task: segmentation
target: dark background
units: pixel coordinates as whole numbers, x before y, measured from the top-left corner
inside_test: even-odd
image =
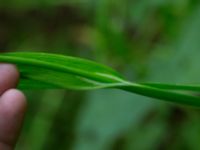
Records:
[[[114,68],[126,77],[125,78],[134,82],[149,81],[172,83],[200,84],[200,8],[200,2],[197,0],[37,0],[0,0],[0,48],[1,52],[15,51],[37,51],[57,53],[90,59],[107,65]],[[100,90],[83,92],[66,90],[46,90],[44,91],[24,91],[28,98],[29,107],[22,134],[17,145],[17,150],[137,150],[200,150],[200,113],[199,109],[190,107],[177,105],[140,96],[117,90]]]

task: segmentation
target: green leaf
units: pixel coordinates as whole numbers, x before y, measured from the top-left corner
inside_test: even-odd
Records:
[[[100,64],[84,59],[66,56],[54,54],[44,53],[20,52],[14,53],[5,53],[0,55],[0,61],[10,63],[16,64],[20,71],[21,75],[19,87],[21,89],[50,89],[64,88],[80,90],[88,90],[104,88],[115,88],[150,97],[178,103],[190,105],[195,106],[200,106],[200,97],[190,94],[186,93],[178,92],[171,87],[166,88],[164,85],[160,86],[152,84],[142,84],[132,83],[122,78],[117,72],[110,68]],[[181,90],[186,87],[179,86],[177,87]],[[188,91],[193,89],[186,88]]]

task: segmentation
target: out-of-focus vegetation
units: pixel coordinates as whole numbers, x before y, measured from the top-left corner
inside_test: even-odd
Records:
[[[23,0],[19,1],[15,0],[0,1],[0,48],[2,52],[9,51],[41,51],[59,53],[91,59],[110,66],[122,73],[128,79],[134,81],[151,81],[173,83],[177,83],[200,84],[199,58],[200,54],[200,18],[200,2],[196,0],[139,0],[135,1],[127,0],[56,0]],[[17,150],[55,150],[142,150],[179,150],[200,150],[200,113],[198,109],[180,106],[154,100],[144,97],[127,93],[119,90],[98,90],[90,92],[64,91],[62,90],[49,90],[45,91],[25,91],[28,97],[29,104],[29,108],[22,133],[17,146]]]

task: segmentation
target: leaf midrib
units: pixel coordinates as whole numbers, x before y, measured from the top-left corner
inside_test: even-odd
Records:
[[[89,73],[81,70],[80,69],[70,68],[70,66],[66,67],[62,65],[56,65],[52,63],[50,63],[43,61],[37,60],[30,58],[29,59],[13,56],[9,56],[3,55],[5,56],[0,56],[1,61],[12,63],[19,64],[27,65],[27,62],[30,65],[34,66],[43,67],[48,68],[46,69],[51,69],[62,72],[66,72],[75,75],[79,75],[86,78],[91,78],[98,82],[113,83],[118,82],[124,80],[114,76],[109,75],[111,76],[109,77],[108,75],[105,79],[105,77],[98,74],[99,73],[93,72],[99,77],[92,76],[94,75]]]

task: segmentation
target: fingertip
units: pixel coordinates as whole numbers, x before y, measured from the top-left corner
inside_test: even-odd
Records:
[[[24,94],[20,91],[15,89],[8,89],[0,98],[0,140],[1,141],[11,146],[15,145],[17,139],[19,134],[20,129],[21,129],[27,106],[26,98]]]
[[[5,63],[0,63],[0,69],[6,70],[10,73],[19,78],[19,72],[17,66],[13,64]]]
[[[20,76],[19,72],[16,66],[12,64],[0,63],[0,76],[1,74],[0,83],[0,95],[6,91],[6,90],[11,88],[15,88],[19,80],[19,76]]]
[[[25,110],[27,105],[27,103],[25,95],[20,91],[16,89],[10,89],[6,91],[1,97],[0,105],[2,103],[3,103],[5,107],[9,109],[9,107],[11,112],[11,110],[15,111],[20,110]],[[15,110],[16,109],[18,110]]]

